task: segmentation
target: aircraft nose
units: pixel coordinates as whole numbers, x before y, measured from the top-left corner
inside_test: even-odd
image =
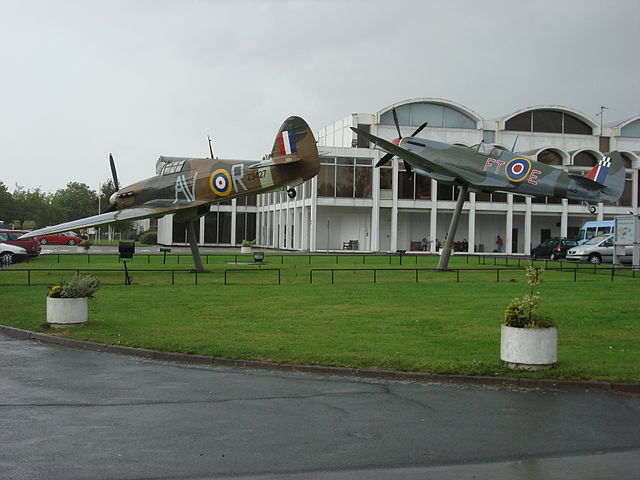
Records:
[[[397,139],[393,139],[392,142],[395,145],[399,145],[401,140],[401,138],[395,138]]]
[[[114,205],[116,204],[117,192],[115,192],[110,196],[109,200],[110,204]]]

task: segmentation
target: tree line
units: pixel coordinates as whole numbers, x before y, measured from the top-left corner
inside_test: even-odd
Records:
[[[109,198],[115,191],[113,181],[109,179],[101,184],[98,191],[92,189],[84,183],[74,182],[67,183],[66,187],[59,189],[53,193],[43,192],[40,188],[30,189],[18,185],[11,193],[0,179],[0,220],[6,224],[13,224],[15,229],[25,229],[29,230],[70,221],[104,212],[109,205]]]

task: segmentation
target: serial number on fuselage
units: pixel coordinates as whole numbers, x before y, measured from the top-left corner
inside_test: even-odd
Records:
[[[266,175],[266,170],[257,170],[259,171],[252,172],[248,172],[247,175],[247,180],[249,181],[261,178],[264,178]]]

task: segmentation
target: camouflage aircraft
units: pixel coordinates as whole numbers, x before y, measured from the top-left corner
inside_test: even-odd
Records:
[[[113,159],[110,154],[110,163],[116,192],[110,198],[111,205],[105,213],[32,231],[20,238],[27,238],[65,231],[153,217],[159,217],[173,213],[177,222],[187,224],[187,231],[197,272],[204,270],[199,254],[193,222],[209,212],[210,204],[248,195],[286,189],[290,198],[297,196],[294,187],[315,176],[320,168],[316,141],[308,124],[301,118],[293,116],[285,120],[278,132],[271,153],[259,162],[224,160],[215,159],[211,150],[211,158],[169,157],[161,156],[156,163],[157,175],[120,189]]]
[[[416,137],[428,124],[422,124],[408,137],[402,137],[395,108],[392,113],[399,137],[390,142],[352,126],[354,132],[365,137],[379,149],[387,152],[375,166],[381,166],[396,156],[402,159],[409,175],[417,174],[433,178],[442,183],[460,185],[460,192],[440,263],[438,268],[446,269],[460,213],[467,191],[484,192],[498,191],[528,196],[562,197],[585,202],[591,213],[596,213],[594,203],[602,202],[607,203],[617,201],[623,193],[625,174],[622,156],[617,152],[612,152],[603,157],[586,177],[570,174],[560,169],[530,159],[524,156],[495,147],[489,154],[482,153],[480,149],[453,145]]]

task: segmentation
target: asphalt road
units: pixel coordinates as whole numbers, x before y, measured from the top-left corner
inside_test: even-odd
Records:
[[[0,334],[0,479],[158,479],[253,478],[304,479],[455,479],[573,479],[640,478],[640,396],[607,393],[550,391],[413,383],[176,364],[15,339]]]

